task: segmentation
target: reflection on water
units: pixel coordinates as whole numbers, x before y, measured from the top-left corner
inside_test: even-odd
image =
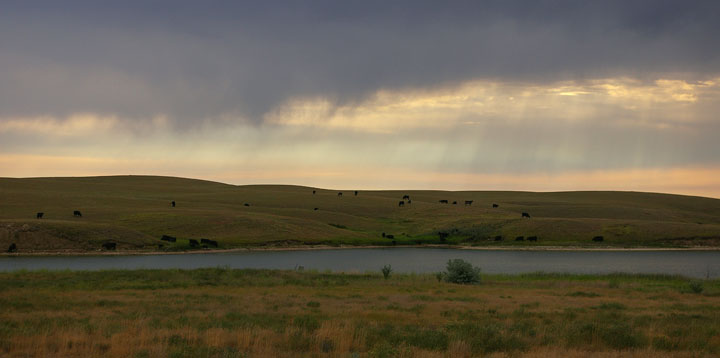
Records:
[[[482,268],[485,273],[561,272],[572,273],[608,273],[615,272],[676,274],[698,278],[717,277],[720,273],[720,251],[521,251],[503,250],[497,251],[421,248],[383,248],[379,249],[343,249],[288,251],[254,251],[223,253],[207,253],[172,255],[100,256],[24,257],[0,257],[0,271],[29,270],[66,270],[136,269],[140,268],[159,269],[175,268],[184,269],[212,267],[286,269],[302,266],[308,269],[354,272],[377,271],[384,265],[390,264],[395,272],[412,272],[421,273],[442,271],[448,259],[459,258],[466,260]]]

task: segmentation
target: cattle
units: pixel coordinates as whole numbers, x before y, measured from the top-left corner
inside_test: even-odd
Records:
[[[473,202],[473,200],[466,200],[464,203],[465,206],[471,206]]]
[[[313,190],[312,193],[313,195],[316,194],[316,190]]]
[[[111,250],[116,250],[116,243],[112,242],[107,242],[102,244],[102,248],[106,250],[113,251]]]
[[[36,218],[38,219],[42,219],[44,214],[43,212],[39,212],[36,214]]]
[[[82,217],[82,215],[80,211],[76,210],[73,213],[74,216],[77,217]]]
[[[161,240],[171,242],[176,242],[176,238],[168,235],[162,235]]]
[[[172,207],[176,207],[176,202],[175,201],[171,201],[171,205]]]
[[[448,200],[439,200],[439,203],[448,204]]]
[[[7,251],[8,253],[12,253],[17,252],[17,247],[15,243],[11,243],[11,244],[8,249]]]
[[[522,212],[522,218],[530,218],[530,217],[529,213],[525,212]]]
[[[495,236],[494,241],[502,241],[503,239],[503,237],[498,235],[499,236]]]
[[[191,247],[195,247],[199,246],[199,242],[197,240],[193,239],[189,239],[189,244]]]
[[[457,205],[457,201],[453,201],[452,203],[453,205]]]
[[[318,210],[320,209],[317,207],[316,206],[313,210],[317,211]]]
[[[249,203],[244,203],[243,205],[247,207],[251,206],[250,205]]]
[[[515,238],[515,241],[524,241],[524,237],[523,236],[519,236]]]
[[[593,237],[592,241],[599,242],[600,242],[604,241],[604,237],[602,236],[597,236]]]
[[[357,196],[358,195],[358,191],[354,191],[354,195]]]
[[[537,236],[531,236],[527,238],[528,241],[532,241],[536,242],[538,240]]]
[[[497,208],[500,206],[497,204],[493,203],[492,206],[493,208]]]
[[[403,207],[405,204],[405,202],[403,201],[399,201],[398,204],[399,207]]]
[[[341,196],[344,194],[342,192],[338,192],[337,196]]]
[[[402,199],[405,200],[409,200],[410,199],[409,195],[404,195]]]
[[[385,237],[389,239],[394,239],[394,235],[390,234],[386,234],[386,235]]]
[[[201,238],[200,241],[202,244],[206,244],[210,246],[217,247],[218,245],[217,241],[204,238]]]

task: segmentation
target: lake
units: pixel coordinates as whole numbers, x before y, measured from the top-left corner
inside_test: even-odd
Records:
[[[513,274],[539,271],[569,273],[611,273],[616,272],[658,274],[676,274],[695,278],[716,277],[720,274],[720,251],[554,251],[470,250],[431,248],[374,248],[370,249],[337,249],[315,250],[250,251],[219,253],[202,253],[167,255],[67,256],[48,256],[0,257],[0,271],[31,270],[92,270],[115,269],[188,269],[213,267],[279,269],[294,269],[299,266],[309,269],[354,272],[377,271],[386,264],[392,265],[394,272],[408,272],[423,273],[443,271],[449,259],[460,258],[480,267],[484,273],[496,273]]]

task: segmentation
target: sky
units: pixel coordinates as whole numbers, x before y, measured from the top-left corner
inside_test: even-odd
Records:
[[[720,1],[547,1],[230,1],[127,1],[120,2],[80,1],[3,1],[0,5],[0,177],[75,176],[141,174],[189,177],[235,184],[292,184],[343,189],[523,190],[533,191],[618,190],[664,192],[720,198]]]

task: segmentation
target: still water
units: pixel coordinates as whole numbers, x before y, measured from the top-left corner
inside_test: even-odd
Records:
[[[293,269],[301,265],[307,269],[353,272],[378,271],[383,265],[390,264],[395,272],[409,272],[422,273],[443,271],[448,259],[460,258],[480,267],[484,273],[502,273],[511,274],[540,271],[570,273],[610,273],[615,272],[673,274],[700,278],[720,276],[720,251],[523,251],[501,250],[496,251],[422,248],[379,248],[375,249],[341,249],[290,251],[249,251],[225,253],[208,253],[165,255],[24,257],[0,257],[0,271],[29,270],[91,270],[114,269],[187,269],[212,267],[282,269]]]

